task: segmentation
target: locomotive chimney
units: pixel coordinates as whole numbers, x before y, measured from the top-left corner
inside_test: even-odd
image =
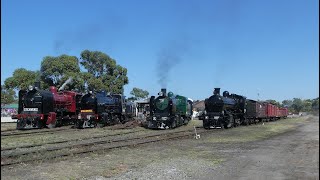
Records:
[[[36,89],[40,89],[40,81],[36,81],[34,86],[35,86]]]
[[[166,97],[166,89],[164,88],[162,88],[161,91],[164,97],[165,95]]]
[[[214,90],[213,94],[216,95],[220,95],[220,88],[214,88]]]

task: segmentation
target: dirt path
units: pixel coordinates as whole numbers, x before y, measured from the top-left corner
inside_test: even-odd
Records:
[[[244,153],[239,153],[233,154],[231,158],[213,173],[213,177],[209,175],[203,178],[206,179],[210,177],[216,179],[319,179],[319,117],[314,117],[306,121],[309,123],[299,126],[296,130],[270,139],[258,142],[254,142],[246,145],[246,147],[241,147],[242,150],[247,149],[248,151]]]

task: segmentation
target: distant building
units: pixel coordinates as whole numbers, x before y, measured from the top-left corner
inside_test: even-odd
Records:
[[[1,106],[1,117],[6,117],[17,114],[18,110],[18,104],[9,104]]]
[[[150,113],[150,109],[149,104],[150,100],[148,97],[147,99],[139,100],[134,101],[134,102],[136,105],[137,110],[135,111],[137,112],[136,116],[140,119],[145,119]]]
[[[200,100],[202,101],[194,101],[193,106],[194,111],[204,111],[205,109],[205,107],[204,100]]]

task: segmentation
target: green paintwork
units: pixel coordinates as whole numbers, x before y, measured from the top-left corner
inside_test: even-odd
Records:
[[[177,114],[186,115],[187,111],[187,98],[183,96],[176,95],[175,97],[176,111]]]
[[[157,99],[155,105],[156,105],[156,109],[157,108],[160,110],[164,110],[166,107],[167,109],[168,103],[169,105],[168,98],[163,98],[161,99]]]

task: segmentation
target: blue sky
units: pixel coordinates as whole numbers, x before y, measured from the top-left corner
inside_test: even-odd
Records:
[[[39,70],[42,59],[46,56],[58,56],[62,54],[73,55],[79,57],[82,50],[102,51],[116,60],[118,64],[128,69],[129,84],[125,86],[125,95],[128,95],[134,86],[149,91],[151,95],[155,95],[164,85],[169,91],[195,99],[203,99],[209,97],[215,87],[220,87],[222,91],[227,90],[231,93],[241,94],[251,99],[273,99],[280,101],[296,97],[305,99],[319,97],[319,2],[315,0],[163,0],[59,0],[52,1],[45,0],[1,0],[1,85],[5,79],[11,76],[14,70],[21,67],[31,70]]]

